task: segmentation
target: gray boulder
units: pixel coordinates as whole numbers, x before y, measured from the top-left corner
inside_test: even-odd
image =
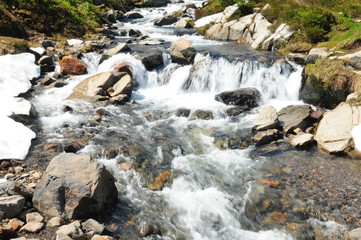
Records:
[[[352,128],[356,126],[361,123],[361,119],[360,115],[361,111],[361,106],[357,105],[351,105],[347,103],[342,103],[330,112],[326,112],[320,122],[315,135],[315,138],[318,143],[318,146],[324,150],[330,153],[341,153],[348,149],[348,148],[352,147],[352,133],[351,135]]]
[[[353,67],[353,68],[361,70],[361,56],[355,56],[351,58],[350,59],[348,63]]]
[[[4,217],[7,218],[14,218],[18,216],[18,215],[21,211],[25,203],[25,198],[19,195],[14,195],[12,196],[0,197],[0,212],[1,210],[4,214]]]
[[[173,16],[165,16],[159,19],[155,20],[154,25],[159,26],[170,25],[177,22],[178,20],[178,18]]]
[[[169,50],[172,60],[173,63],[185,64],[189,64],[193,62],[196,54],[196,50],[195,49],[189,41],[184,38],[180,38],[172,44],[169,49]]]
[[[117,200],[117,190],[115,186],[113,176],[108,172],[104,166],[90,158],[90,156],[77,155],[72,153],[62,153],[52,159],[42,179],[37,186],[33,198],[33,204],[36,209],[48,217],[60,217],[66,219],[77,219],[100,215],[108,207],[113,205]]]
[[[312,111],[312,110],[311,106],[307,105],[292,105],[284,108],[280,110],[278,114],[279,115],[278,117],[280,124],[283,128],[284,133],[286,134],[293,133],[294,130],[298,128],[302,130],[303,131],[305,131],[307,127],[309,127],[312,122],[310,115]]]
[[[169,0],[143,0],[139,5],[143,7],[160,7],[165,6],[171,1]]]
[[[255,88],[241,88],[241,89],[233,91],[226,91],[216,95],[214,100],[216,100],[223,103],[227,105],[248,106],[249,108],[253,108],[258,106],[260,102],[261,98],[261,93]]]
[[[162,50],[158,48],[154,48],[154,49],[149,50],[144,53],[139,55],[139,57],[146,68],[149,71],[160,67],[163,66],[163,52]]]
[[[143,14],[142,16],[139,12],[135,11],[130,11],[124,14],[125,19],[126,18],[133,19],[143,18]]]
[[[15,187],[15,183],[13,181],[5,180],[5,179],[0,181],[0,197],[4,197],[13,195],[14,193]]]
[[[268,129],[277,128],[279,123],[278,119],[278,115],[276,109],[272,106],[269,105],[262,109],[257,118],[253,128],[257,131],[263,131]]]

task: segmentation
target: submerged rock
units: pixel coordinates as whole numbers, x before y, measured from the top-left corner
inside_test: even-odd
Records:
[[[194,120],[198,119],[209,120],[213,119],[213,115],[211,111],[200,110],[196,110],[196,111],[192,113],[190,117],[189,116],[188,120]]]
[[[89,217],[93,217],[104,213],[104,209],[110,206],[116,202],[118,193],[114,183],[114,177],[106,170],[104,166],[87,156],[78,155],[70,153],[62,153],[52,159],[45,173],[43,178],[38,184],[35,191],[33,199],[34,207],[48,217],[60,217],[66,219],[75,219]]]
[[[261,99],[261,93],[255,88],[241,88],[241,89],[233,91],[226,91],[216,95],[214,100],[216,100],[223,103],[227,105],[248,106],[249,108],[253,108],[258,106]]]

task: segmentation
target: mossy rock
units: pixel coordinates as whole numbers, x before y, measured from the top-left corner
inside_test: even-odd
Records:
[[[25,52],[29,49],[28,41],[21,39],[10,37],[1,37],[0,35],[0,55],[11,54],[17,54]]]

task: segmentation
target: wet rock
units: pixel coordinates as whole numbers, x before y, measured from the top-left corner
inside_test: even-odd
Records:
[[[120,163],[119,166],[120,169],[124,171],[133,170],[135,170],[137,168],[135,164],[129,163]]]
[[[139,12],[135,11],[130,11],[124,14],[125,19],[126,18],[132,19],[136,19],[143,18],[143,14],[142,16]]]
[[[256,133],[256,134],[252,139],[255,143],[257,145],[262,145],[270,143],[279,139],[283,138],[283,135],[279,130],[275,129],[270,129],[266,131],[260,131]]]
[[[187,119],[190,120],[194,120],[198,119],[209,120],[213,119],[213,113],[210,111],[200,110],[196,110],[196,111],[192,113],[192,115]]]
[[[140,227],[140,235],[141,237],[145,237],[149,236],[153,234],[161,235],[161,233],[160,229],[158,225],[145,222],[143,222]]]
[[[241,88],[241,89],[233,91],[226,91],[216,95],[214,99],[227,105],[229,105],[246,106],[250,108],[253,108],[258,106],[261,98],[261,93],[255,88]]]
[[[290,143],[292,146],[304,149],[310,147],[314,142],[314,138],[312,134],[302,133],[290,137]]]
[[[86,74],[87,72],[87,67],[83,64],[76,58],[70,56],[66,56],[62,58],[59,63],[61,70],[60,69],[60,74],[65,75],[79,75]]]
[[[55,47],[56,43],[53,41],[49,40],[45,40],[41,42],[42,47],[45,49],[47,49],[49,47]]]
[[[49,72],[53,72],[55,69],[55,65],[52,57],[50,56],[43,56],[38,60],[38,64],[41,68],[41,72],[44,73]]]
[[[160,7],[165,6],[171,1],[167,0],[145,0],[140,3],[137,5],[144,7]]]
[[[112,56],[122,52],[126,52],[131,51],[131,50],[127,43],[121,43],[116,46],[105,51],[104,52],[103,54],[108,56]]]
[[[278,187],[280,183],[278,180],[262,179],[261,179],[257,181],[264,185],[271,187]]]
[[[173,16],[165,16],[161,18],[154,21],[154,25],[159,26],[170,25],[178,21],[178,18]]]
[[[18,216],[18,215],[21,211],[25,203],[25,198],[19,195],[12,195],[14,196],[0,197],[0,210],[4,213],[4,217],[9,218],[13,218]]]
[[[148,185],[148,189],[153,190],[159,190],[163,188],[165,183],[167,180],[170,174],[170,172],[168,171],[163,171],[162,173],[157,176],[154,180],[148,182],[147,187]]]
[[[52,227],[58,227],[64,224],[64,220],[59,217],[55,217],[51,218],[47,223],[46,226],[51,228]]]
[[[139,56],[142,62],[148,71],[150,71],[152,70],[160,67],[163,66],[163,52],[161,49],[155,48],[157,49],[152,49],[147,51]]]
[[[263,131],[268,129],[277,128],[278,126],[278,114],[275,108],[274,107],[269,105],[262,109],[257,118],[253,128],[257,131]]]
[[[184,38],[180,38],[172,44],[169,49],[172,60],[173,63],[184,64],[189,64],[193,62],[196,54],[196,51],[190,42]]]
[[[274,211],[272,212],[266,216],[263,222],[265,223],[278,224],[284,224],[288,219],[288,218],[285,213],[280,212],[276,211]]]
[[[138,42],[138,44],[143,45],[159,45],[164,43],[164,41],[163,40],[159,40],[150,38],[145,38]]]
[[[62,148],[64,152],[71,153],[75,153],[84,147],[82,145],[80,142],[74,141],[70,141],[72,142],[65,142],[64,141],[63,146]]]
[[[34,212],[32,213],[30,213],[26,214],[26,222],[32,222],[30,221],[38,222],[42,222],[44,221],[44,217],[39,214],[40,213]]]
[[[90,239],[93,240],[116,240],[116,239],[110,236],[103,236],[99,235],[95,235]]]
[[[82,225],[82,229],[87,232],[93,232],[95,234],[102,234],[105,228],[104,226],[95,220],[93,219],[89,219],[87,220],[80,225]]]
[[[77,237],[83,235],[83,232],[80,227],[82,226],[78,220],[66,225],[64,225],[59,228],[56,232],[57,235],[63,234],[72,238]]]
[[[229,108],[226,110],[227,115],[230,116],[236,116],[240,115],[240,114],[250,110],[252,109],[247,106],[243,106],[239,107],[235,107]]]
[[[128,35],[131,37],[137,37],[141,36],[141,32],[137,30],[131,29],[128,31]]]
[[[280,110],[278,114],[278,118],[280,123],[280,126],[282,126],[284,133],[287,134],[292,133],[295,129],[299,128],[303,131],[312,124],[312,120],[310,116],[312,109],[309,105],[292,105],[284,108]]]
[[[356,228],[358,229],[353,229],[349,234],[350,240],[360,240],[361,238],[361,228]]]
[[[314,139],[318,142],[318,146],[324,150],[330,153],[343,153],[346,149],[351,147],[352,140],[352,136],[351,134],[352,128],[361,123],[360,115],[361,107],[356,105],[351,105],[347,103],[342,103],[330,112],[325,113],[324,116],[320,122]]]
[[[105,16],[108,21],[112,23],[116,23],[117,17],[117,12],[115,10],[111,9],[105,13]]]
[[[183,109],[178,109],[176,112],[176,116],[179,117],[187,117],[185,118],[189,117],[190,113],[190,110],[189,109],[185,109],[181,108]]]
[[[8,227],[9,226],[15,231],[17,231],[21,229],[21,227],[23,227],[25,223],[22,221],[16,218],[12,219],[10,219],[8,223]]]
[[[68,153],[62,153],[52,159],[42,179],[38,184],[35,191],[33,199],[33,206],[48,217],[60,217],[66,219],[74,219],[100,215],[108,207],[114,204],[117,200],[118,193],[114,183],[114,177],[107,171],[103,165],[92,160],[89,156],[85,156]]]
[[[133,82],[131,77],[127,74],[122,74],[116,75],[111,72],[103,72],[90,77],[84,80],[74,87],[73,91],[67,99],[79,99],[86,100],[94,102],[103,102],[105,106],[109,102],[109,103],[118,104],[123,104],[130,99],[133,87]],[[123,98],[120,101],[117,97],[119,96]]]

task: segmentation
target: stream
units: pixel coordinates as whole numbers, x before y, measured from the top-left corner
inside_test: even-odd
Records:
[[[272,105],[278,110],[290,104],[300,104],[298,93],[301,82],[302,67],[280,59],[275,53],[253,51],[245,45],[207,40],[191,31],[181,31],[171,27],[158,27],[153,24],[152,20],[179,9],[182,4],[171,4],[163,8],[144,8],[139,11],[145,18],[126,21],[122,24],[115,24],[119,30],[128,27],[152,38],[166,41],[161,47],[167,46],[182,36],[190,41],[198,52],[193,65],[179,65],[171,62],[169,54],[164,55],[165,65],[159,70],[147,71],[142,62],[129,53],[120,53],[100,63],[101,53],[84,53],[83,60],[88,66],[88,75],[70,77],[64,80],[66,84],[62,87],[46,89],[31,99],[39,114],[42,135],[47,144],[64,144],[73,140],[85,139],[78,154],[88,154],[104,164],[116,178],[120,202],[112,214],[106,220],[115,235],[123,239],[165,239],[224,240],[236,239],[243,240],[266,240],[295,239],[288,233],[278,228],[270,226],[264,228],[246,214],[247,206],[253,191],[259,190],[255,182],[265,159],[252,156],[255,147],[250,143],[253,124],[260,110],[267,105]],[[101,108],[105,113],[100,123],[91,119],[98,109],[88,102],[72,100],[65,100],[75,86],[85,78],[100,72],[111,71],[113,66],[122,62],[128,63],[132,68],[137,87],[133,92],[131,101],[124,106],[109,106]],[[233,107],[214,100],[215,95],[223,91],[234,90],[245,87],[256,87],[262,94],[261,106],[236,116],[228,116],[226,111]],[[197,119],[189,121],[188,116],[198,110],[211,111],[213,118],[208,120]],[[134,52],[152,48],[135,44],[129,44]],[[225,140],[228,144],[226,148],[218,148],[216,142]],[[115,38],[115,42],[123,42],[129,39],[129,35]],[[261,56],[265,56],[270,60],[265,62],[256,61]],[[64,112],[64,106],[73,110]],[[166,180],[159,185],[161,177]],[[128,167],[125,171],[120,166]]]

